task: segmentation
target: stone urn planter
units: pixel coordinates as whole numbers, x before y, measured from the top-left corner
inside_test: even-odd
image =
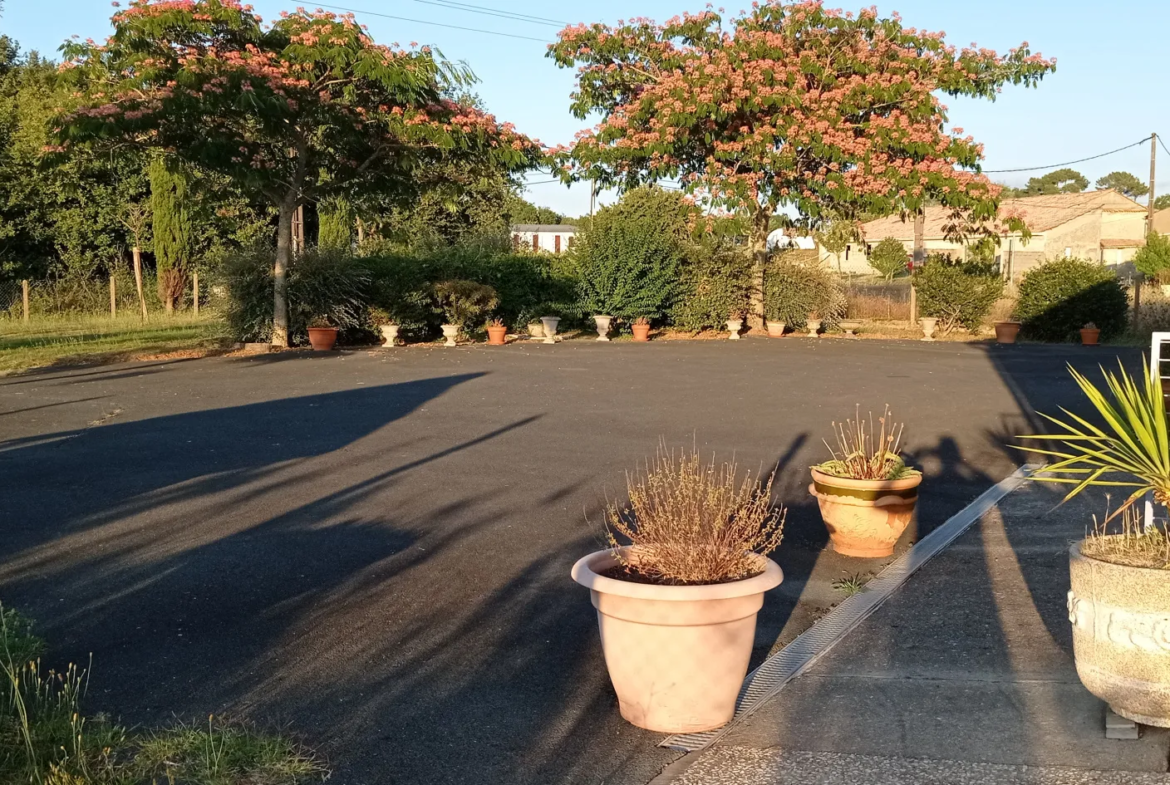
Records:
[[[1074,659],[1080,680],[1091,693],[1104,701],[1118,714],[1135,722],[1160,727],[1170,727],[1170,570],[1124,566],[1088,557],[1081,552],[1081,543],[1075,543],[1070,550],[1071,590],[1068,595],[1069,618],[1073,626]]]
[[[608,577],[602,574],[620,564],[611,551],[600,551],[580,559],[571,570],[573,579],[590,590],[597,616],[606,665],[619,701],[621,716],[638,727],[661,733],[699,732],[720,727],[732,719],[739,690],[746,674],[754,640],[757,613],[763,605],[763,593],[779,585],[784,577],[778,564],[760,555],[761,573],[751,578],[720,584],[676,586],[649,584]]]
[[[647,322],[635,321],[631,326],[634,342],[648,342],[651,325]]]
[[[896,480],[860,480],[835,477],[813,468],[809,491],[817,500],[822,518],[828,530],[835,550],[844,555],[862,558],[879,558],[891,555],[896,543],[912,519],[922,478],[919,474]]]
[[[502,346],[506,344],[507,326],[500,324],[489,324],[486,329],[489,337],[488,344],[495,346]]]
[[[819,338],[819,333],[822,327],[822,321],[818,319],[810,319],[807,321],[808,337]]]
[[[861,322],[852,320],[846,320],[839,322],[839,326],[844,330],[847,338],[857,338],[855,331],[861,327]]]
[[[443,324],[441,327],[445,341],[444,345],[448,347],[453,347],[457,346],[456,338],[458,337],[460,330],[459,325]]]
[[[919,319],[923,334],[922,341],[931,342],[935,341],[934,335],[937,328],[937,317],[924,317]]]
[[[313,350],[318,351],[328,351],[333,349],[337,340],[338,332],[338,328],[334,327],[308,327],[308,333],[310,344]]]
[[[1093,326],[1087,325],[1079,330],[1082,344],[1086,346],[1095,346],[1099,344],[1100,329]]]
[[[1170,297],[1170,284],[1161,284],[1160,287],[1163,296]]]
[[[544,330],[543,325],[538,322],[529,323],[526,327],[528,334],[530,338],[538,339],[544,337]]]
[[[743,326],[743,318],[733,318],[727,320],[726,325],[727,329],[730,333],[729,340],[740,340]]]
[[[394,324],[383,324],[379,328],[383,338],[385,347],[392,347],[397,345],[398,338],[400,327]]]
[[[995,330],[997,343],[1004,344],[1015,344],[1021,326],[1019,322],[1014,321],[995,322]]]
[[[541,318],[541,323],[543,328],[544,342],[550,344],[555,343],[558,326],[560,321],[559,317],[546,316]]]
[[[611,328],[612,316],[606,315],[596,315],[592,318],[594,319],[598,336],[597,340],[607,342],[610,340],[608,336]]]
[[[773,338],[783,338],[786,328],[786,323],[782,322],[775,322],[769,320],[766,324],[768,335]]]

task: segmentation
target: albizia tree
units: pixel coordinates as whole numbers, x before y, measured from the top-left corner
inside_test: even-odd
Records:
[[[506,171],[521,171],[543,161],[541,146],[483,112],[447,97],[471,77],[427,48],[405,50],[376,44],[351,16],[299,9],[265,26],[260,17],[236,0],[137,0],[112,16],[114,33],[103,46],[90,42],[66,45],[63,68],[76,78],[75,104],[64,109],[55,128],[60,145],[137,145],[156,148],[193,164],[223,174],[279,212],[274,272],[273,344],[288,345],[286,274],[292,259],[292,220],[297,207],[311,200],[406,191],[417,182],[416,173],[440,160],[488,160]]]
[[[758,315],[770,217],[785,207],[795,208],[811,229],[830,216],[916,214],[929,201],[951,208],[957,227],[995,224],[1000,189],[978,173],[983,148],[956,128],[947,131],[947,111],[937,94],[993,99],[1004,84],[1034,85],[1055,66],[1023,45],[1003,56],[986,49],[957,49],[944,43],[944,35],[904,27],[898,16],[882,19],[873,8],[854,14],[825,9],[820,2],[771,2],[756,3],[725,26],[721,16],[711,11],[677,17],[661,26],[643,18],[612,26],[582,25],[566,27],[548,53],[561,67],[580,65],[571,109],[580,118],[599,112],[603,120],[593,130],[580,133],[573,146],[559,149],[565,179],[588,179],[623,187],[672,178],[717,205],[751,214]]]

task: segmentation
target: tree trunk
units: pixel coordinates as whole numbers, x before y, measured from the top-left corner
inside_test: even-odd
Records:
[[[132,250],[133,266],[137,293],[140,306],[141,318],[144,323],[147,319],[147,308],[144,296],[141,256],[141,252],[139,247],[135,246]]]
[[[292,227],[294,214],[296,210],[295,198],[288,198],[283,201],[279,209],[276,256],[274,267],[274,309],[271,342],[273,346],[284,348],[289,347],[289,329],[287,295],[287,273],[292,260]]]
[[[913,231],[914,231],[913,250],[912,262],[914,270],[918,269],[925,263],[926,257],[924,242],[924,226],[925,216],[923,207],[915,215]]]
[[[748,317],[748,326],[752,329],[764,329],[764,299],[765,271],[768,258],[767,241],[769,233],[771,213],[768,209],[759,207],[753,216],[750,240],[750,247],[753,259],[751,298],[751,305]]]

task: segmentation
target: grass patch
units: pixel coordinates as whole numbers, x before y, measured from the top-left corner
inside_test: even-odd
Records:
[[[195,316],[188,314],[165,315],[153,314],[143,323],[138,316],[78,316],[36,317],[25,323],[18,319],[0,319],[0,374],[39,367],[95,360],[127,360],[141,355],[220,348],[228,343],[227,329],[218,316],[210,314]]]
[[[868,581],[868,577],[860,575],[855,575],[845,578],[837,579],[832,582],[832,588],[842,593],[847,597],[851,597],[863,591],[865,585]]]
[[[64,672],[44,671],[39,657],[45,646],[27,619],[0,606],[0,783],[48,785],[282,785],[305,785],[326,780],[328,771],[309,750],[283,736],[260,732],[251,726],[211,717],[205,727],[180,723],[165,729],[132,733],[101,716],[86,717],[81,706],[88,682],[88,671],[71,664]]]

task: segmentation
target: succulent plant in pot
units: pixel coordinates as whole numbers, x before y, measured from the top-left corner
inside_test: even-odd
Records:
[[[1100,330],[1093,322],[1088,322],[1079,330],[1082,344],[1088,346],[1095,346],[1099,344]]]
[[[472,281],[464,280],[449,280],[436,283],[432,290],[435,301],[445,319],[442,329],[446,341],[445,346],[456,346],[456,336],[470,324],[474,323],[498,306],[499,300],[496,292],[492,287]]]
[[[611,548],[582,557],[573,567],[572,578],[590,590],[597,616],[606,663],[624,718],[642,728],[662,732],[696,732],[720,727],[731,719],[753,647],[757,611],[762,607],[764,592],[780,584],[783,572],[768,556],[781,542],[785,512],[770,503],[772,477],[761,482],[748,475],[741,478],[734,463],[705,463],[694,449],[675,453],[662,446],[642,471],[627,478],[629,503],[610,506],[605,516]]]
[[[844,555],[865,558],[877,558],[891,555],[898,540],[913,518],[922,473],[906,465],[900,453],[903,426],[894,422],[887,405],[875,428],[872,416],[863,420],[857,407],[855,419],[833,424],[837,447],[829,447],[832,458],[811,468],[812,480],[809,490],[816,499],[835,550]]]
[[[332,325],[327,317],[321,316],[315,316],[308,319],[307,330],[311,347],[316,351],[328,351],[333,349],[336,343],[338,334],[338,328]]]
[[[495,318],[488,322],[486,328],[489,338],[488,345],[494,345],[501,346],[506,344],[507,327],[501,318]]]
[[[1040,414],[1058,427],[1053,433],[1019,437],[1048,444],[1021,448],[1047,459],[1047,464],[1032,475],[1035,480],[1073,486],[1064,499],[1072,498],[1094,485],[1128,490],[1124,502],[1085,538],[1071,547],[1068,607],[1073,629],[1074,658],[1079,677],[1087,690],[1110,705],[1117,714],[1140,723],[1170,728],[1170,538],[1164,528],[1139,522],[1136,505],[1149,497],[1164,515],[1170,499],[1170,451],[1166,407],[1159,378],[1146,368],[1141,379],[1133,379],[1122,366],[1117,373],[1104,372],[1104,392],[1073,368],[1070,372],[1100,418],[1099,425],[1069,413],[1067,420]],[[1121,519],[1120,532],[1107,527]]]

